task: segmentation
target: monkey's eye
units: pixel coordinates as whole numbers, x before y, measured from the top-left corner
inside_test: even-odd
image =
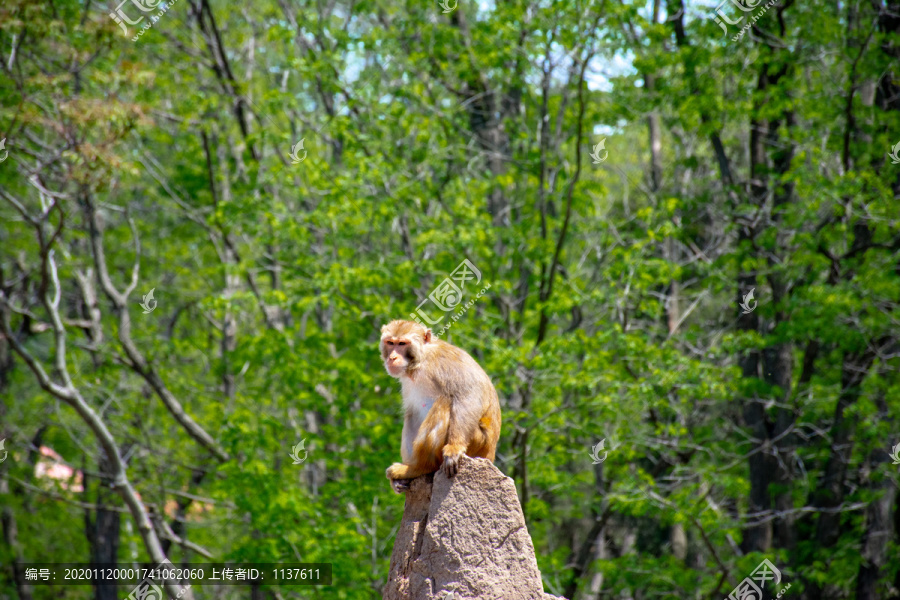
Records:
[[[406,345],[406,342],[400,341],[402,342],[398,342],[399,347],[400,346],[402,346]]]

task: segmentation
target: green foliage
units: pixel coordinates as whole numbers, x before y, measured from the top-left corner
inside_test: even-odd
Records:
[[[176,2],[137,42],[125,37],[104,9],[81,2],[14,0],[0,8],[0,122],[9,156],[0,166],[0,314],[54,381],[62,381],[46,294],[53,292],[40,239],[12,200],[32,216],[47,212],[41,231],[58,264],[67,374],[115,439],[141,500],[217,560],[253,562],[331,562],[334,586],[282,590],[285,598],[379,598],[403,506],[382,474],[399,457],[400,387],[383,370],[376,348],[380,324],[409,315],[466,258],[482,273],[464,290],[463,305],[491,286],[468,310],[443,314],[426,301],[424,310],[454,324],[443,337],[469,351],[491,376],[502,399],[504,424],[496,465],[516,480],[547,591],[609,597],[724,597],[766,557],[780,567],[793,597],[854,597],[866,561],[880,551],[879,590],[896,581],[897,532],[879,550],[871,512],[896,492],[897,473],[884,451],[898,442],[897,326],[900,177],[885,156],[900,130],[900,107],[869,91],[896,85],[897,26],[867,6],[850,16],[821,1],[775,5],[758,22],[759,32],[732,43],[699,5],[655,5],[565,2],[465,4],[447,16],[436,3]],[[89,524],[103,504],[122,511],[118,555],[123,565],[149,560],[142,538],[109,481],[98,436],[74,409],[45,390],[3,336],[0,340],[0,431],[12,459],[0,464],[0,503],[18,524],[18,543],[0,542],[0,596],[17,597],[12,562],[89,562]],[[121,293],[140,267],[122,319],[99,276],[90,209],[98,212],[109,278]],[[88,475],[84,491],[37,474],[38,447],[52,448],[70,468]],[[150,373],[229,457],[218,460],[172,416]],[[838,505],[822,512],[824,482],[840,463]],[[195,597],[238,597],[247,590],[196,587]],[[173,543],[172,561],[201,561],[200,551]],[[821,542],[823,515],[837,512],[834,541]],[[758,306],[747,316],[737,305],[752,287]],[[589,153],[604,137],[608,158],[596,165]],[[602,439],[609,457],[594,465],[590,449]],[[153,288],[158,307],[145,315],[140,299]],[[307,156],[296,165],[288,153],[302,138]],[[294,465],[290,450],[303,439],[308,457]],[[91,598],[90,586],[64,592],[66,598]],[[143,368],[128,356],[130,341],[147,361]],[[762,546],[749,541],[760,526],[770,535]],[[37,586],[34,598],[56,597],[51,588]]]

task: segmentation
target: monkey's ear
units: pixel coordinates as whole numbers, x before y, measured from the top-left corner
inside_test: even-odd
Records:
[[[425,330],[424,337],[424,343],[430,343],[432,340],[432,332],[430,328],[429,328]]]

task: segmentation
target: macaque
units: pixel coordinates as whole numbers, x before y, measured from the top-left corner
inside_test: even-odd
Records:
[[[497,393],[488,375],[468,353],[433,336],[431,331],[415,321],[394,320],[381,329],[380,350],[386,369],[391,376],[400,379],[405,416],[402,434],[401,453],[402,463],[395,463],[385,472],[395,492],[400,493],[409,489],[410,479],[442,469],[449,478],[457,475],[461,454],[494,460],[501,427],[501,413]]]

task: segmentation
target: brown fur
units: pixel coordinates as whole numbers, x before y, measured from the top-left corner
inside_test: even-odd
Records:
[[[407,480],[443,468],[447,476],[455,476],[461,454],[494,460],[501,427],[501,415],[498,396],[487,374],[468,353],[431,335],[430,330],[415,322],[398,320],[383,326],[380,348],[387,371],[402,382],[405,414],[401,448],[402,463],[396,463],[387,469],[386,474],[398,492],[405,488],[404,483],[395,480]]]

